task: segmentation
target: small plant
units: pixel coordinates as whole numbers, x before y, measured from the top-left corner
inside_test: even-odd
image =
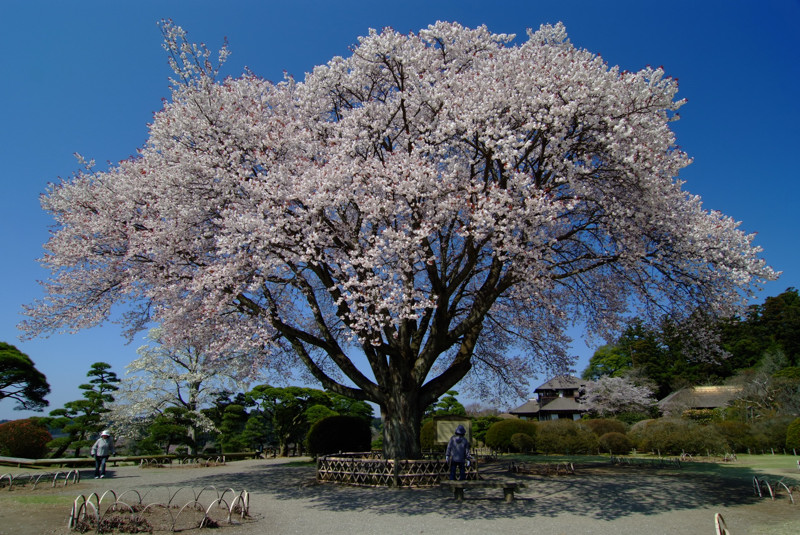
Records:
[[[99,533],[153,533],[154,528],[146,519],[139,515],[117,515],[104,516],[97,526],[91,518],[77,520],[71,530],[81,533],[86,533],[92,531]]]

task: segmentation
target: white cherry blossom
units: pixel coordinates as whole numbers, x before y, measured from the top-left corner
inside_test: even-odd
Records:
[[[460,381],[488,398],[523,389],[534,365],[561,366],[568,361],[566,329],[575,322],[585,322],[589,333],[610,334],[629,310],[656,308],[682,318],[699,309],[713,315],[730,315],[761,282],[776,277],[736,221],[704,208],[699,198],[686,192],[678,175],[691,160],[677,146],[670,124],[680,106],[677,83],[658,68],[626,73],[570,43],[563,25],[543,26],[520,45],[511,45],[512,37],[444,22],[407,36],[387,29],[361,38],[348,58],[336,57],[298,81],[268,82],[249,74],[219,81],[206,49],[188,44],[181,29],[168,23],[163,30],[176,73],[171,98],[155,116],[146,144],[136,156],[102,172],[84,171],[51,187],[42,201],[57,223],[42,261],[52,272],[45,299],[31,307],[24,327],[32,336],[62,329],[83,329],[107,320],[114,304],[123,304],[130,330],[158,321],[167,339],[190,339],[199,328],[215,334],[208,351],[258,354],[253,366],[278,370],[301,362],[326,389],[380,405],[385,422],[387,455],[406,457],[418,455],[418,424],[424,408]]]

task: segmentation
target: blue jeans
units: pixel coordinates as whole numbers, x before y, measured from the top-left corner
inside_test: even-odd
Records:
[[[454,461],[450,461],[450,467],[449,480],[456,480],[456,470],[458,467],[459,473],[458,480],[466,480],[465,467],[465,461],[458,462]]]
[[[106,465],[108,456],[95,456],[95,471],[94,473],[95,477],[104,476],[106,471]]]

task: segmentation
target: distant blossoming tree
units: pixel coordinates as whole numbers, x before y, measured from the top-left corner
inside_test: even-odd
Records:
[[[653,392],[649,387],[636,384],[625,377],[619,377],[603,376],[596,380],[587,383],[585,392],[581,399],[592,413],[605,417],[613,416],[625,412],[647,412],[655,405],[656,401],[653,397]]]
[[[159,322],[167,338],[188,338],[197,329],[217,333],[212,350],[260,354],[259,366],[272,369],[301,362],[326,389],[381,406],[386,456],[402,458],[418,456],[420,420],[424,409],[459,382],[483,395],[523,392],[533,365],[559,365],[568,360],[566,330],[574,320],[585,322],[589,332],[609,335],[627,310],[653,306],[681,317],[694,310],[728,316],[757,284],[775,276],[735,220],[703,209],[699,198],[682,191],[678,173],[690,160],[677,146],[669,124],[683,102],[675,99],[678,85],[658,68],[626,73],[570,43],[562,25],[543,26],[518,47],[510,44],[512,37],[444,22],[407,36],[388,30],[361,38],[349,58],[336,57],[299,81],[273,84],[250,74],[218,81],[219,63],[212,63],[208,49],[189,43],[180,27],[164,23],[165,45],[176,73],[171,99],[155,116],[146,145],[133,157],[104,172],[85,171],[50,188],[42,202],[58,223],[42,263],[53,271],[46,298],[30,308],[24,328],[32,335],[93,326],[107,319],[114,303],[126,302],[126,321],[134,331],[149,321]]]
[[[212,403],[221,393],[242,390],[242,381],[250,376],[249,363],[240,358],[239,354],[223,355],[212,355],[206,352],[207,339],[213,334],[197,333],[192,341],[187,341],[173,348],[162,344],[162,332],[158,329],[152,329],[149,335],[150,345],[142,346],[137,352],[140,356],[127,366],[126,376],[121,380],[116,402],[113,406],[111,417],[116,436],[128,435],[142,427],[151,424],[156,417],[174,409],[179,410],[183,420],[190,422],[185,431],[191,448],[195,448],[198,431],[216,431],[214,423],[200,410]]]

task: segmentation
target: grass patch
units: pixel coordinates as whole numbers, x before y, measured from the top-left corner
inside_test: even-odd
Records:
[[[4,502],[14,502],[25,505],[60,505],[69,506],[74,502],[74,497],[58,495],[42,495],[16,494],[12,493],[4,496],[0,494],[0,504]]]
[[[503,454],[497,459],[504,462],[509,461],[539,464],[548,464],[569,463],[578,464],[605,463],[609,463],[609,457],[601,455],[537,455],[515,454]]]
[[[284,466],[301,467],[317,466],[316,465],[316,461],[312,460],[307,460],[305,461],[290,461],[284,464]]]
[[[800,470],[797,463],[800,456],[775,454],[754,455],[742,454],[733,462],[721,462],[700,457],[692,461],[681,462],[680,472],[715,477],[742,479],[751,479],[755,476],[762,477],[769,476],[770,480],[781,480],[788,485],[800,486]],[[609,455],[538,455],[504,454],[499,457],[500,462],[509,462],[528,463],[541,465],[563,463],[571,463],[575,465],[598,464],[609,463]],[[637,454],[629,457],[640,459],[657,459],[654,455]]]

